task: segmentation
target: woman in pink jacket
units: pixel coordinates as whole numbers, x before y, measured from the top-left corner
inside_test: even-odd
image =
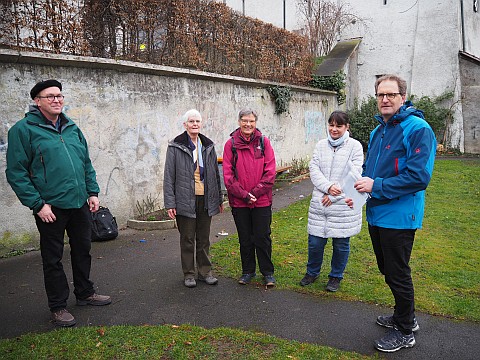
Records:
[[[276,166],[274,152],[269,140],[255,127],[258,117],[256,111],[249,109],[239,111],[238,123],[240,127],[230,134],[231,138],[225,143],[223,157],[223,172],[225,185],[228,193],[229,203],[231,207],[239,238],[242,267],[242,275],[239,280],[239,284],[248,284],[256,274],[256,258],[261,273],[264,277],[265,285],[270,286],[275,286],[274,267],[271,258],[272,248],[271,235],[272,203],[272,190],[275,178],[275,172]]]

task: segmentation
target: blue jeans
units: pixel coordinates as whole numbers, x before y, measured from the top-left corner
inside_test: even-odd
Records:
[[[331,262],[331,270],[329,276],[343,279],[343,274],[347,264],[350,251],[349,237],[345,238],[332,238],[333,252]],[[319,275],[323,261],[324,249],[328,239],[327,238],[323,238],[309,234],[308,239],[308,254],[307,273],[310,275],[315,277]]]

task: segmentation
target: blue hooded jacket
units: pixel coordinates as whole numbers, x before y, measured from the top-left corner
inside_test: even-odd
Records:
[[[424,212],[425,190],[428,185],[432,175],[436,149],[436,138],[430,126],[424,119],[423,111],[414,108],[412,102],[408,101],[400,108],[398,113],[392,116],[386,124],[380,114],[374,117],[381,123],[371,133],[365,162],[363,166],[363,175],[375,179],[370,199],[368,200],[366,209],[367,221],[370,225],[394,229],[421,229]]]

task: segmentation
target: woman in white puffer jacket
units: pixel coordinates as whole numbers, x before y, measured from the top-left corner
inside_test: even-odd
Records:
[[[362,208],[351,209],[345,202],[345,196],[341,188],[342,179],[349,169],[361,174],[363,161],[363,148],[359,141],[349,137],[349,119],[347,113],[340,111],[333,111],[328,120],[328,137],[319,141],[316,146],[310,165],[310,177],[314,187],[308,215],[308,260],[306,273],[299,285],[305,286],[311,284],[318,278],[323,260],[324,249],[328,239],[332,237],[333,250],[330,273],[326,289],[330,291],[337,291],[347,263],[350,251],[350,237],[359,233],[361,229],[362,217]]]

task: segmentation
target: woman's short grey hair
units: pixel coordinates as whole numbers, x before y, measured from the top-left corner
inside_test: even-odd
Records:
[[[201,120],[202,118],[202,117],[199,111],[195,109],[189,109],[182,117],[182,122],[185,123],[187,122],[189,118],[194,116],[196,117],[200,117]]]
[[[244,109],[240,110],[238,117],[238,120],[241,120],[242,117],[248,115],[252,114],[255,118],[255,122],[256,121],[258,120],[258,116],[256,111],[252,109],[248,108],[242,108]]]

